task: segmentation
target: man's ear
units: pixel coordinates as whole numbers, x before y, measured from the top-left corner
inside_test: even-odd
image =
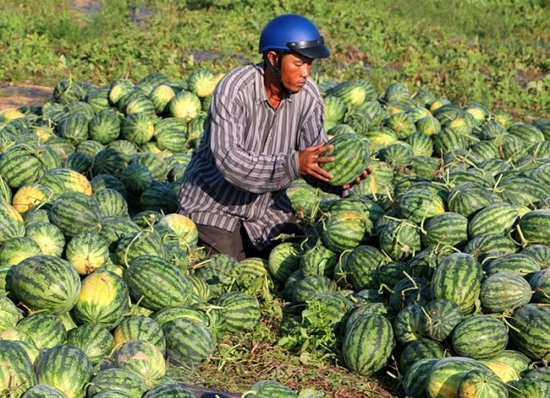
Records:
[[[268,51],[266,55],[267,56],[267,60],[272,64],[270,65],[276,66],[278,63],[279,53],[275,51],[271,50],[273,51]]]

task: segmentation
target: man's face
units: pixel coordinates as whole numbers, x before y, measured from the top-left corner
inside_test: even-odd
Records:
[[[294,53],[283,54],[283,57],[281,67],[281,76],[284,86],[289,90],[293,92],[298,92],[305,84],[311,70],[313,59]]]

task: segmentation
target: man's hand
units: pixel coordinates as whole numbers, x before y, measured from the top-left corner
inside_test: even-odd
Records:
[[[359,184],[369,176],[372,172],[372,167],[368,167],[367,169],[363,171],[361,175],[356,178],[352,183],[346,184],[343,187],[344,190],[347,190],[353,187],[354,186]]]
[[[333,176],[331,173],[329,173],[320,167],[321,164],[335,161],[335,157],[331,156],[321,156],[321,154],[333,148],[333,146],[324,143],[312,146],[311,146],[299,152],[300,173],[303,175],[310,175],[322,181],[328,182]]]

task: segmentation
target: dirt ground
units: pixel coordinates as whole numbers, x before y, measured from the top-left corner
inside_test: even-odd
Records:
[[[53,88],[48,87],[36,86],[18,83],[16,86],[5,82],[0,82],[0,112],[7,109],[17,108],[22,106],[37,105],[43,104],[52,94]]]

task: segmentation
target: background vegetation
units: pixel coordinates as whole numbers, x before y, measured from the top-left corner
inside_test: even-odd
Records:
[[[546,0],[347,0],[318,0],[311,2],[300,0],[30,0],[23,1],[0,0],[0,80],[15,85],[26,83],[52,87],[62,79],[86,80],[99,87],[121,77],[137,80],[152,72],[162,72],[172,79],[182,79],[199,66],[223,74],[238,65],[258,61],[257,45],[261,29],[268,20],[281,13],[299,13],[309,16],[320,29],[333,53],[332,58],[316,63],[313,77],[319,81],[364,79],[370,81],[381,92],[392,82],[403,82],[412,92],[423,86],[461,105],[479,101],[491,109],[503,108],[522,118],[550,117],[550,6]],[[310,314],[308,332],[299,325],[285,325],[298,328],[294,340],[278,341],[276,334],[286,308],[266,293],[263,303],[265,316],[261,327],[242,338],[228,338],[218,344],[219,350],[201,369],[172,369],[172,376],[188,384],[198,384],[225,391],[244,391],[259,379],[276,379],[298,390],[311,386],[337,397],[391,397],[404,396],[396,380],[384,374],[372,380],[349,374],[323,346],[333,338],[328,323],[323,323],[322,313]]]
[[[15,82],[25,81],[52,87],[58,81],[70,77],[100,85],[121,77],[138,79],[153,71],[163,72],[172,78],[182,78],[199,65],[215,72],[224,72],[237,65],[258,60],[257,47],[259,35],[264,24],[275,15],[288,12],[305,14],[318,25],[334,55],[318,63],[315,72],[316,79],[347,80],[359,78],[369,80],[380,90],[396,80],[405,83],[412,92],[422,85],[458,103],[481,102],[490,108],[503,107],[518,116],[546,116],[550,107],[550,7],[546,0],[428,0],[411,2],[407,0],[322,0],[311,2],[295,0],[30,0],[23,2],[0,0],[0,80]]]

